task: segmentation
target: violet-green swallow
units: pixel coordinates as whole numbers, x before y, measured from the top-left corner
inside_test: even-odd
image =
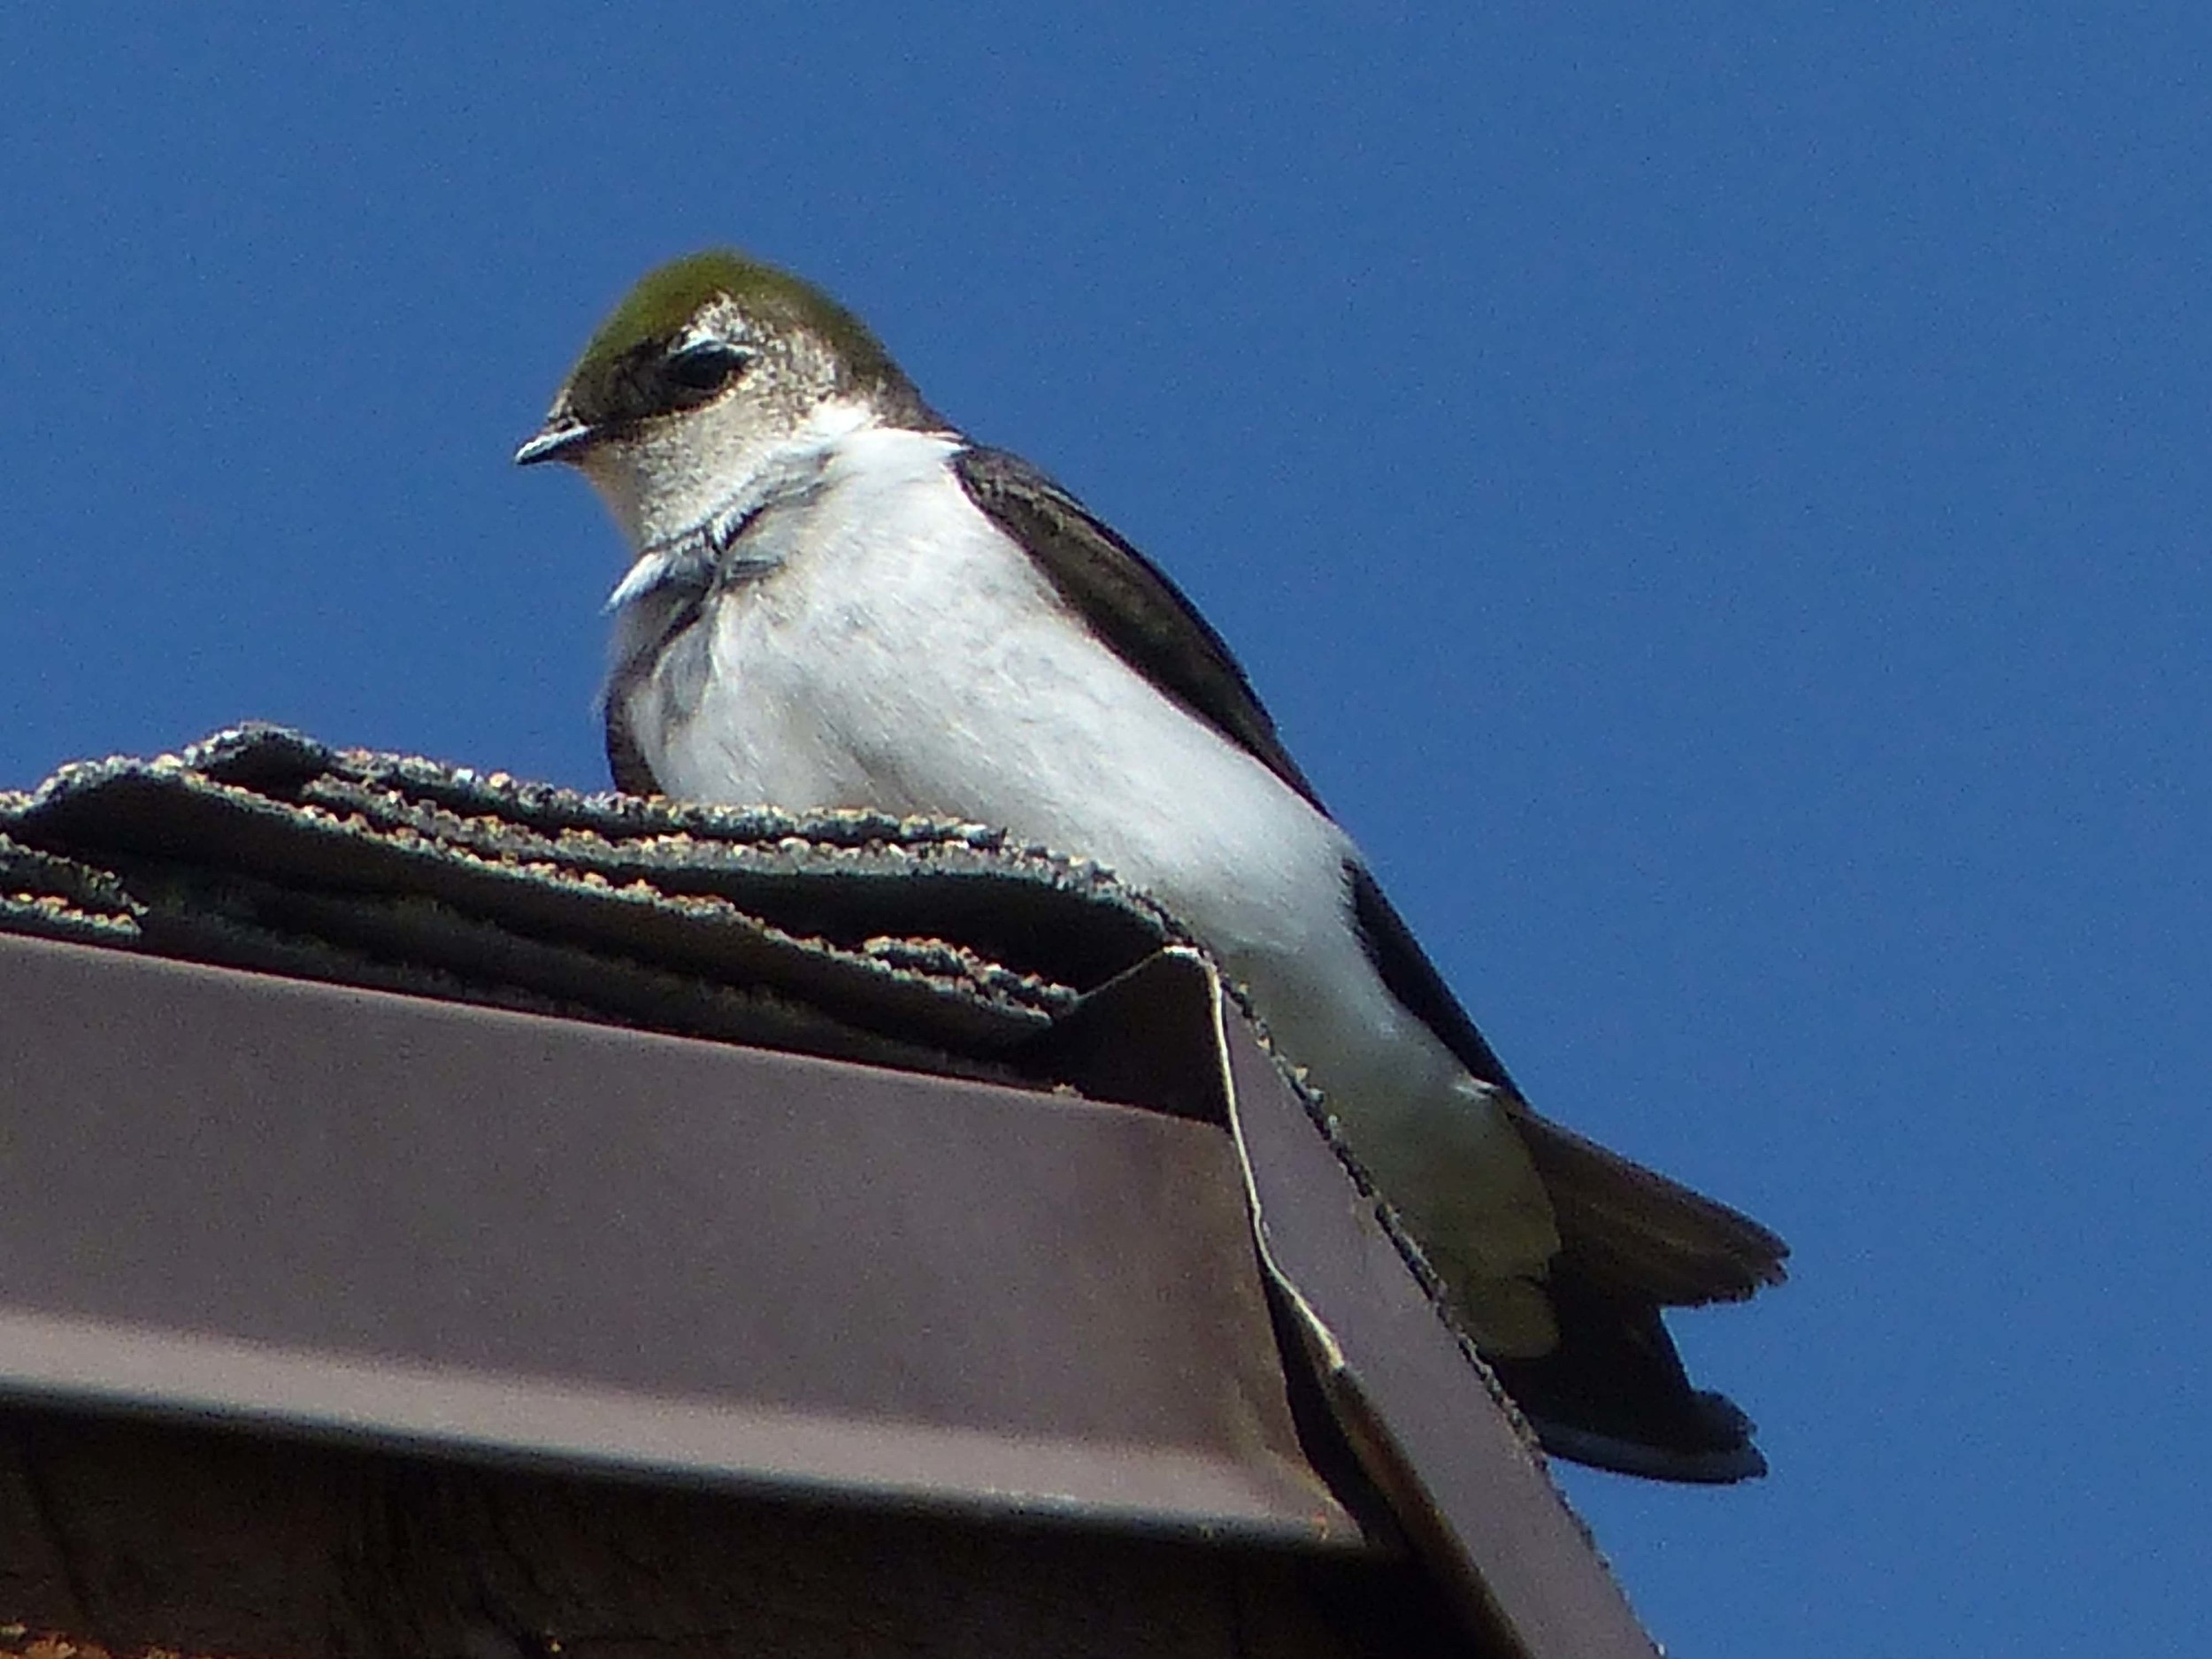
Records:
[[[680,259],[646,276],[595,334],[518,461],[572,464],[602,495],[635,556],[611,600],[615,637],[605,699],[606,748],[620,788],[704,802],[958,816],[1097,862],[1164,903],[1242,981],[1282,1051],[1308,1070],[1346,1140],[1436,1269],[1454,1312],[1551,1449],[1576,1460],[1664,1479],[1732,1481],[1764,1469],[1740,1411],[1688,1384],[1659,1310],[1746,1295],[1782,1278],[1783,1243],[1748,1218],[1574,1135],[1532,1112],[1291,757],[1228,647],[1163,573],[1077,499],[1024,460],[972,442],[933,411],[858,319],[798,279],[730,252]]]

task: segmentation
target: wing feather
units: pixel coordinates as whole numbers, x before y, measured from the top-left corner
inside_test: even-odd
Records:
[[[1285,749],[1268,715],[1227,645],[1170,580],[1144,556],[1041,471],[1012,454],[972,446],[953,456],[952,465],[972,501],[1030,556],[1089,630],[1138,672],[1255,757],[1310,803],[1325,811],[1314,789]]]

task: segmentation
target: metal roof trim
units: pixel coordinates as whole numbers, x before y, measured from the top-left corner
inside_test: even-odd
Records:
[[[1367,1538],[1302,1466],[1275,1457],[1233,1459],[1203,1448],[1006,1434],[924,1423],[872,1422],[788,1409],[579,1386],[553,1378],[460,1371],[130,1325],[0,1310],[0,1397],[163,1417],[190,1417],[398,1449],[457,1454],[495,1463],[576,1470],[891,1509],[1088,1525],[1304,1548],[1364,1548]]]
[[[0,934],[0,1141],[7,1144],[12,1201],[0,1208],[0,1393],[474,1451],[846,1497],[1340,1548],[1360,1541],[1359,1527],[1302,1454],[1232,1146],[1216,1124],[1081,1099]]]

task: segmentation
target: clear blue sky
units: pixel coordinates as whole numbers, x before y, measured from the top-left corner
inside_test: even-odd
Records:
[[[1743,1205],[1793,1240],[1797,1279],[1760,1303],[1681,1321],[1694,1367],[1755,1414],[1776,1473],[1746,1490],[1679,1492],[1579,1475],[1569,1483],[1655,1631],[1681,1655],[2152,1654],[2212,1652],[2207,1218],[2212,440],[2212,25],[2202,7],[1544,6],[1379,21],[1386,9],[1124,5],[1079,26],[1009,8],[608,7],[396,5],[345,22],[327,8],[11,6],[1,19],[0,780],[27,783],[65,757],[171,746],[244,716],[590,787],[602,780],[591,705],[618,545],[580,482],[507,465],[591,325],[647,264],[727,241],[810,273],[872,320],[939,408],[1058,474],[1176,575],[1240,649],[1297,752],[1517,1073],[1547,1110]]]

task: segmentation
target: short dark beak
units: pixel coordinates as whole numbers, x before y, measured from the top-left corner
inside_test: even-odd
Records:
[[[549,460],[571,458],[596,437],[596,429],[561,410],[549,416],[539,431],[519,447],[513,457],[516,465],[527,465]]]

